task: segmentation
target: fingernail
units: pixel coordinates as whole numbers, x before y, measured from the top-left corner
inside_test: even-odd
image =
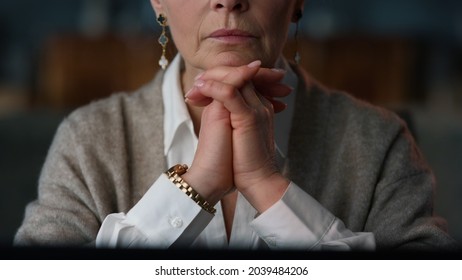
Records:
[[[204,72],[202,72],[198,74],[194,79],[194,80],[198,80],[199,79],[203,76]]]
[[[190,88],[192,89],[188,90],[188,92],[184,95],[185,99],[186,100],[193,90],[195,88]]]
[[[198,87],[202,87],[205,83],[203,80],[199,79],[194,82],[194,86]]]
[[[286,73],[286,70],[279,68],[272,68],[271,70],[278,73]]]
[[[258,67],[261,65],[261,61],[259,60],[254,61],[252,62],[247,65],[249,68],[253,68]]]

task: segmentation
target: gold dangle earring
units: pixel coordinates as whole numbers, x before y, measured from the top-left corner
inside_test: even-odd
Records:
[[[167,19],[163,14],[159,14],[158,18],[157,16],[157,21],[162,28],[162,31],[160,37],[158,38],[158,42],[162,47],[162,54],[160,59],[158,63],[160,67],[164,70],[165,70],[169,63],[168,59],[166,57],[166,47],[169,40],[166,34],[167,20]]]
[[[295,43],[295,47],[296,51],[295,53],[294,60],[297,65],[299,65],[301,61],[301,57],[299,51],[298,52],[299,46],[298,41],[299,23],[302,16],[303,15],[302,10],[297,10],[296,15],[295,13],[296,26],[294,35]]]

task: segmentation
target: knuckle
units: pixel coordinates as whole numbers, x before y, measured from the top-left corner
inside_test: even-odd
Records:
[[[260,119],[260,113],[258,109],[254,108],[253,108],[249,110],[248,115],[248,120],[253,123],[256,122]]]
[[[238,93],[237,92],[236,88],[232,86],[225,84],[223,84],[222,87],[222,93],[225,99],[227,100],[231,100],[236,98]]]

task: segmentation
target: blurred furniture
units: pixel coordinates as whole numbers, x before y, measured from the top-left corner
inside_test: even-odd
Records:
[[[410,97],[412,80],[416,61],[412,43],[398,38],[350,37],[343,37],[324,40],[302,39],[297,46],[302,57],[302,65],[315,78],[329,87],[349,92],[359,98],[375,104],[390,106],[398,106],[404,103]],[[295,53],[294,44],[288,44],[288,53]]]
[[[97,38],[67,35],[52,38],[44,47],[39,67],[37,91],[38,91],[37,100],[39,104],[58,109],[69,109],[77,107],[96,99],[102,98],[118,91],[133,90],[152,79],[158,68],[158,59],[156,55],[160,50],[155,38],[141,36],[128,38],[109,35]]]
[[[161,52],[156,36],[115,37],[109,35],[95,38],[69,35],[53,37],[44,47],[39,68],[38,87],[38,103],[55,108],[74,108],[117,91],[130,91],[151,80],[158,68],[158,60]],[[385,105],[394,105],[403,103],[408,98],[411,75],[414,65],[414,60],[411,44],[399,39],[381,39],[358,37],[359,38],[336,38],[325,40],[316,40],[305,38],[299,40],[298,49],[302,58],[301,64],[317,79],[328,86],[350,92],[360,98],[376,104]],[[286,57],[291,58],[295,52],[295,44],[290,40],[285,49]],[[171,59],[175,53],[172,43],[168,55]]]

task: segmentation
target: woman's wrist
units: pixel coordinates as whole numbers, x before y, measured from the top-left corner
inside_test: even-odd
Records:
[[[207,199],[206,199],[199,193],[187,182],[185,180],[182,176],[187,172],[188,166],[184,164],[177,164],[169,168],[165,173],[171,182],[176,186],[186,195],[206,211],[212,214],[215,214],[216,210],[209,202]]]
[[[282,198],[288,187],[291,181],[286,178],[280,173],[276,172],[262,180],[259,181],[251,186],[244,188],[238,189],[255,209],[260,213],[264,212]]]
[[[182,176],[185,181],[194,188],[196,192],[200,194],[208,203],[212,205],[216,205],[226,193],[228,191],[220,189],[215,186],[210,185],[205,179],[208,177],[203,175],[194,173],[194,172],[187,172]]]

